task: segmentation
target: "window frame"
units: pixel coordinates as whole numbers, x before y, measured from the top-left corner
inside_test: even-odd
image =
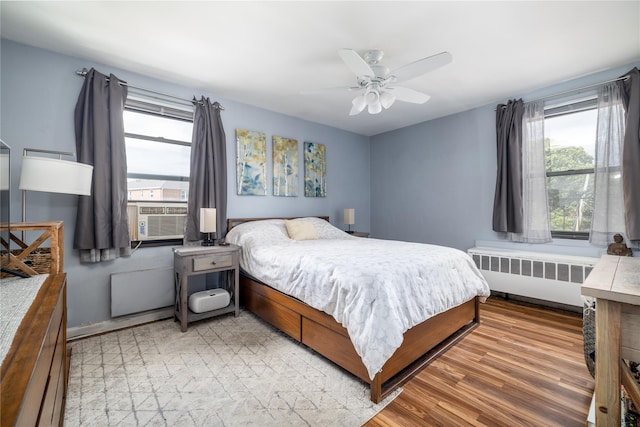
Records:
[[[597,109],[597,96],[594,94],[586,97],[583,96],[578,99],[570,100],[561,104],[544,108],[544,120],[548,119],[577,113]],[[547,171],[545,167],[545,175],[546,179],[559,176],[573,176],[593,174],[595,178],[595,164],[593,168],[574,169],[570,169],[559,171]],[[591,232],[579,231],[550,230],[552,238],[568,239],[573,240],[588,240]],[[550,194],[547,186],[547,197]],[[594,139],[594,150],[596,141]]]
[[[188,113],[183,109],[168,107],[164,103],[157,103],[153,101],[140,100],[139,98],[125,101],[124,111],[128,111],[172,120],[176,120],[193,123],[192,113]],[[136,240],[131,240],[131,247],[135,249],[143,247],[156,247],[181,245],[185,237],[174,239]],[[127,180],[132,179],[144,179],[166,181],[189,182],[189,176],[181,176],[157,174],[139,173],[131,173],[127,171]],[[125,128],[124,138],[131,138],[141,140],[185,146],[191,149],[192,143],[190,142],[161,137],[156,137],[128,132],[127,133]],[[142,203],[147,202],[144,200],[130,200],[128,197],[127,203]],[[165,203],[175,203],[170,200]],[[127,187],[127,194],[131,191]],[[188,202],[188,192],[187,194],[187,204]]]

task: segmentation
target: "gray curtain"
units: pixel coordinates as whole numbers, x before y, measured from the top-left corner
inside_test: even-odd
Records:
[[[113,74],[108,77],[98,72],[92,68],[86,75],[75,109],[75,125],[77,161],[94,166],[91,196],[79,198],[74,239],[74,248],[80,250],[80,262],[97,262],[115,259],[120,256],[130,255],[130,242],[127,211],[127,173],[123,118],[124,105],[127,95],[127,87]]]
[[[605,247],[613,241],[613,236],[617,233],[621,233],[626,236],[624,216],[623,185],[620,176],[623,146],[624,130],[624,111],[620,87],[615,83],[606,83],[597,88],[597,120],[593,185],[593,208],[589,240],[591,244],[598,246]]]
[[[227,209],[227,178],[226,155],[226,139],[220,113],[222,107],[216,102],[212,104],[209,99],[202,97],[200,101],[194,101],[195,105],[193,128],[193,138],[191,152],[189,189],[188,212],[185,235],[185,240],[190,241],[200,240],[199,224],[200,208],[216,208],[216,231],[213,235],[213,239],[221,239],[226,233]]]
[[[507,233],[507,237],[512,241],[532,243],[542,243],[551,242],[550,219],[548,204],[544,141],[544,101],[535,101],[524,104],[524,111],[522,125],[522,222],[523,233]]]
[[[640,241],[640,72],[636,66],[626,75],[627,79],[623,81],[619,81],[626,118],[622,158],[622,171],[625,223],[628,240]]]
[[[493,230],[500,232],[523,233],[523,194],[522,171],[522,126],[524,110],[524,102],[520,100],[511,100],[505,105],[500,103],[496,109],[497,161],[497,174],[494,200],[493,221]]]

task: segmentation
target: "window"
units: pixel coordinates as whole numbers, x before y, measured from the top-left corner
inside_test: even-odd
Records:
[[[124,116],[125,138],[128,174],[128,191],[131,201],[143,201],[152,198],[156,201],[178,201],[187,202],[184,196],[188,191],[192,122],[125,109]]]
[[[591,226],[594,196],[594,161],[597,121],[596,98],[591,98],[552,108],[545,108],[545,118],[544,125],[547,189],[552,237],[588,239]]]
[[[176,109],[141,100],[134,96],[126,102],[123,114],[127,163],[128,211],[131,240],[141,242],[146,245],[176,243],[175,239],[182,239],[187,208],[192,130],[193,126],[191,106]]]

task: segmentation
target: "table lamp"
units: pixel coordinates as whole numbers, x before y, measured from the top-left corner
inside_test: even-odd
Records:
[[[343,214],[344,219],[343,222],[348,225],[348,229],[347,233],[352,234],[354,233],[352,232],[350,227],[355,223],[355,209],[353,208],[345,208]]]
[[[216,208],[200,208],[200,232],[206,234],[206,239],[203,239],[202,246],[215,246],[215,240],[211,238],[211,233],[216,232]]]

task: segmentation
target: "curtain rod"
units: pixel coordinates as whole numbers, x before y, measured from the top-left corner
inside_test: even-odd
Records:
[[[192,103],[197,103],[202,105],[202,101],[184,99],[179,97],[164,93],[132,85],[122,81],[120,83],[121,85],[151,93],[179,100],[185,102]],[[77,70],[76,74],[84,78],[88,72],[87,68],[83,68],[82,70]],[[214,103],[214,108],[221,109],[219,110],[224,110],[224,107],[218,103],[215,105]],[[107,77],[107,81],[109,81],[109,77]]]
[[[555,94],[551,95],[524,102],[527,103],[542,101],[548,99],[554,98],[565,95],[601,86],[610,83],[622,80],[622,81],[626,81],[630,76],[624,76],[618,78],[605,81],[600,83],[589,85],[582,87],[562,92]],[[506,106],[502,106],[502,108],[506,108]]]

